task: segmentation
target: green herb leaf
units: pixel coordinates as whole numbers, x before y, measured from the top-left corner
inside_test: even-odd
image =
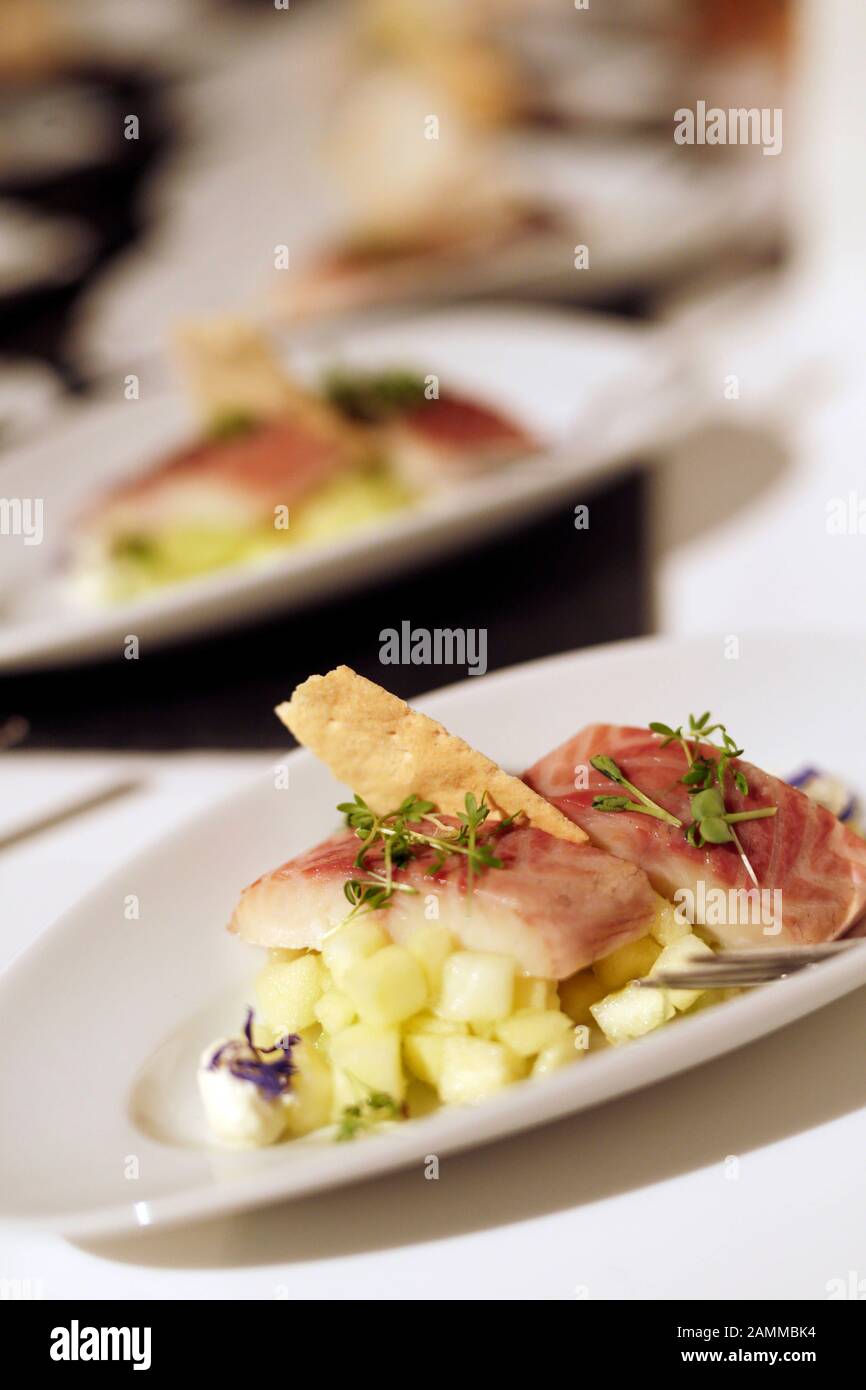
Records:
[[[601,807],[597,809],[631,810],[653,816],[679,828],[683,824],[680,820],[653,801],[625,777],[613,759],[606,755],[595,755],[590,760],[591,766],[602,775],[631,791],[641,805],[626,801],[624,806]],[[616,802],[622,798],[611,798]]]
[[[339,1142],[350,1141],[384,1119],[403,1119],[408,1113],[406,1106],[397,1101],[388,1093],[370,1090],[362,1102],[343,1107],[335,1138]],[[361,1084],[357,1078],[352,1078],[360,1088]]]
[[[218,414],[211,420],[207,433],[209,439],[218,442],[226,441],[250,433],[258,426],[259,422],[251,412],[241,409],[226,409]]]
[[[703,841],[713,844],[723,844],[731,841],[733,837],[730,829],[724,816],[708,816],[700,820],[700,832]]]
[[[407,371],[397,370],[369,373],[345,370],[334,370],[326,376],[323,387],[323,394],[328,401],[350,419],[365,423],[380,423],[421,405],[425,399],[425,382],[423,376]]]

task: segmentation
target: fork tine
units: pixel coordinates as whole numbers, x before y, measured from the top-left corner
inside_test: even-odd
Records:
[[[715,971],[710,974],[702,974],[686,971],[661,973],[657,975],[640,979],[635,982],[643,988],[697,990],[709,990],[767,984],[782,977],[777,974],[759,973],[746,974],[732,970],[728,971]]]
[[[758,962],[776,963],[780,961],[799,961],[805,963],[813,960],[819,961],[850,949],[860,944],[858,940],[846,940],[792,947],[761,947],[750,949],[723,949],[715,953],[713,959],[723,963],[736,964]]]
[[[805,946],[718,950],[713,956],[693,956],[679,968],[654,973],[635,982],[645,988],[712,989],[743,988],[766,984],[796,973],[866,942],[862,939],[847,939],[840,941],[817,943]]]

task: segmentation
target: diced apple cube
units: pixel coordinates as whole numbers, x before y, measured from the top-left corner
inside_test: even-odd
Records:
[[[683,969],[689,966],[693,958],[705,958],[714,956],[712,949],[696,935],[688,934],[674,941],[665,947],[659,955],[651,972]],[[688,1010],[705,991],[698,989],[670,989],[665,992],[676,1010],[683,1011]]]
[[[430,1012],[422,1012],[405,1022],[403,1032],[403,1052],[407,1067],[416,1077],[434,1087],[438,1086],[438,1078],[441,1068],[441,1044],[446,1036],[461,1036],[469,1034],[469,1026],[464,1022],[440,1018]]]
[[[292,1058],[299,1069],[291,1079],[291,1099],[287,1106],[287,1131],[293,1137],[299,1137],[322,1127],[330,1121],[333,1089],[331,1067],[326,1058],[313,1046],[305,1041],[296,1047]]]
[[[495,1037],[521,1057],[530,1057],[540,1052],[564,1033],[573,1033],[573,1023],[563,1012],[549,1010],[521,1009],[495,1025]]]
[[[390,939],[381,926],[364,916],[346,924],[325,937],[322,944],[322,955],[337,987],[342,989],[345,973],[356,963],[388,945]]]
[[[368,1089],[341,1068],[332,1063],[331,1070],[332,1091],[331,1110],[330,1118],[334,1122],[339,1122],[342,1118],[346,1107],[361,1104],[366,1098],[368,1094]]]
[[[652,937],[663,947],[671,944],[675,941],[688,935],[690,931],[690,926],[687,920],[682,916],[682,911],[673,904],[663,899],[659,899],[659,905],[657,913],[650,930]]]
[[[357,962],[346,971],[343,980],[343,987],[364,1022],[381,1026],[397,1024],[419,1012],[427,1001],[427,981],[421,965],[404,947],[392,944]]]
[[[341,1031],[351,1025],[357,1017],[357,1011],[353,1002],[345,992],[332,988],[323,993],[315,1005],[315,1016],[327,1033],[334,1034]]]
[[[505,1088],[522,1074],[518,1059],[502,1044],[474,1037],[450,1037],[443,1040],[441,1064],[438,1087],[441,1101],[452,1104],[466,1104],[481,1100]]]
[[[591,969],[585,969],[559,983],[558,990],[561,1009],[568,1015],[575,1024],[589,1025],[592,1020],[590,1007],[604,997],[607,991]]]
[[[472,1022],[493,1022],[507,1016],[512,1010],[514,987],[514,962],[511,957],[490,953],[459,951],[448,957],[443,967],[441,992],[436,1011],[443,1017]]]
[[[358,1082],[347,1104],[357,1103],[364,1098],[364,1087],[377,1092],[384,1092],[398,1101],[402,1101],[405,1090],[405,1081],[401,1061],[401,1040],[399,1031],[395,1028],[373,1026],[363,1022],[351,1026],[330,1040],[330,1056],[336,1068],[341,1069]]]
[[[268,949],[268,958],[270,962],[289,963],[307,952],[303,949],[275,948]]]
[[[416,1033],[420,1033],[445,1036],[467,1035],[470,1027],[465,1022],[441,1017],[428,1011],[422,1011],[405,1022],[403,1029],[405,1036]]]
[[[586,1049],[577,1046],[573,1029],[566,1033],[562,1033],[552,1042],[538,1053],[533,1064],[531,1075],[535,1077],[551,1073],[585,1056]]]
[[[495,1032],[496,1028],[496,1023],[488,1020],[485,1021],[475,1020],[469,1025],[470,1032],[475,1036],[489,1040],[496,1040]]]
[[[455,939],[445,926],[431,923],[417,929],[406,942],[406,948],[421,965],[426,977],[430,996],[435,997],[440,989],[442,970],[446,959],[455,949]]]
[[[254,1016],[252,1027],[252,1037],[254,1045],[262,1049],[273,1048],[280,1037],[284,1036],[284,1030],[276,1028],[259,1017]]]
[[[426,1033],[413,1033],[405,1036],[403,1042],[403,1053],[407,1068],[418,1079],[438,1089],[442,1065],[442,1056],[445,1036]]]
[[[556,982],[538,978],[522,976],[515,979],[513,1005],[515,1011],[526,1008],[530,1009],[547,1010],[557,1009],[559,1005]]]
[[[674,1007],[668,1000],[666,991],[653,988],[648,988],[632,983],[620,991],[609,995],[591,1007],[591,1012],[608,1041],[614,1045],[643,1036],[668,1021],[675,1013]]]
[[[593,969],[598,979],[608,992],[618,990],[631,981],[647,975],[661,950],[659,945],[650,935],[627,943],[601,959],[594,961]]]
[[[259,1009],[265,1022],[282,1034],[300,1031],[316,1022],[315,1005],[328,983],[327,974],[318,955],[307,953],[289,962],[269,962],[260,972],[256,981],[256,992]]]

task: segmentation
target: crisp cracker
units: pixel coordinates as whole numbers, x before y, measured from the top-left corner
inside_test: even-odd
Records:
[[[186,386],[205,423],[211,426],[223,417],[238,412],[263,420],[281,417],[294,418],[312,430],[358,450],[368,447],[359,430],[347,422],[324,400],[289,376],[265,336],[252,324],[241,318],[222,316],[204,320],[193,320],[177,325],[174,335],[175,355]]]
[[[280,704],[275,712],[296,739],[317,755],[343,784],[347,784],[379,815],[393,810],[412,792],[434,803],[444,815],[462,812],[467,791],[474,793],[479,802],[485,792],[491,809],[504,816],[524,812],[533,827],[577,844],[587,841],[587,834],[542,797],[431,718],[411,708],[404,701],[343,665],[322,676],[313,676],[297,687],[290,701]]]

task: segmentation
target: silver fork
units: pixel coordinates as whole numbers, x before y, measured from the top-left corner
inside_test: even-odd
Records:
[[[778,980],[852,949],[866,947],[866,939],[857,938],[798,947],[758,948],[751,950],[720,950],[712,956],[695,956],[693,965],[686,964],[680,968],[660,971],[635,982],[643,988],[711,989],[740,988],[755,986]]]

